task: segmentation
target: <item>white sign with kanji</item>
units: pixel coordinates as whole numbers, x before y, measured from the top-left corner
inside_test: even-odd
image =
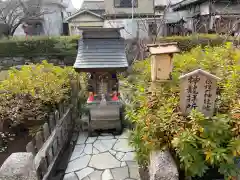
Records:
[[[194,71],[193,71],[180,77],[180,106],[181,110],[184,115],[188,115],[192,109],[196,109],[204,114],[204,115],[209,117],[213,116],[215,108],[216,94],[217,86],[217,82],[220,78],[217,77],[203,70],[199,69]]]

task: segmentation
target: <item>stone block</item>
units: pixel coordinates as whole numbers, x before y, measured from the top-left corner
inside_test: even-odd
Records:
[[[72,66],[73,65],[75,61],[75,57],[73,56],[74,57],[70,56],[68,57],[64,57],[64,61],[63,59],[64,64],[68,66]]]
[[[75,120],[74,131],[75,131],[79,132],[81,129],[83,122],[80,118],[76,118]]]
[[[60,59],[56,59],[52,58],[48,60],[49,63],[53,63],[54,65],[57,64],[58,64],[59,60]]]
[[[14,66],[19,65],[23,65],[24,63],[24,58],[22,57],[13,57],[13,59],[14,63],[13,61],[14,65],[13,63]]]
[[[155,151],[151,153],[150,158],[149,172],[150,180],[178,180],[179,178],[179,176],[178,169],[174,160],[169,152],[170,151]]]
[[[4,57],[3,59],[2,57],[1,65],[5,67],[9,67],[13,66],[14,62],[13,58],[11,57]]]
[[[33,153],[20,152],[22,153],[12,153],[6,160],[3,164],[0,169],[0,179],[7,180],[38,180],[37,172],[36,171],[34,167],[34,158],[32,154]]]

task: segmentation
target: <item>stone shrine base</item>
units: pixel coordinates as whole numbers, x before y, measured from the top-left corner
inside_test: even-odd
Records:
[[[114,136],[111,134],[102,134],[97,137],[88,137],[87,133],[83,132],[79,134],[77,142],[74,150],[68,163],[68,166],[65,172],[64,180],[140,180],[138,164],[134,159],[135,155],[134,149],[128,145],[128,131],[126,130],[119,136]]]

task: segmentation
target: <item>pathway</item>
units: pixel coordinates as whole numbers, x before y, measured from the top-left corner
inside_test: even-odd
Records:
[[[81,133],[78,138],[73,152],[69,161],[68,166],[65,172],[64,180],[140,180],[138,169],[138,165],[134,159],[135,153],[133,148],[128,145],[128,133],[126,130],[122,135],[118,136],[114,136],[110,134],[103,134],[97,137],[87,137],[87,133]]]

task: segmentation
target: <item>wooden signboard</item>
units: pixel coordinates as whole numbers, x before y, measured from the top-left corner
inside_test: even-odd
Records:
[[[174,44],[166,44],[162,45],[159,45],[158,47],[151,45],[150,44],[149,51],[151,55],[151,74],[152,82],[158,81],[162,81],[169,80],[171,76],[172,68],[172,54],[180,51],[176,45]]]
[[[181,110],[184,115],[188,115],[193,108],[194,108],[201,112],[206,116],[210,117],[213,116],[214,111],[215,107],[216,94],[217,84],[217,80],[221,79],[203,70],[199,69],[184,75],[180,77],[180,106]]]

